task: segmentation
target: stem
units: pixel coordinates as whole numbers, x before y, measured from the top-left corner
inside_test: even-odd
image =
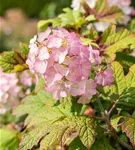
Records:
[[[112,112],[116,106],[119,100],[120,99],[117,99],[111,108],[108,113],[109,118]]]
[[[104,111],[103,105],[102,105],[100,100],[99,99],[100,98],[96,98],[98,99],[99,109],[100,108],[102,113],[103,113],[105,120],[106,123],[108,127],[108,129],[112,137],[119,142],[122,146],[127,148],[128,150],[132,150],[132,147],[120,139],[117,134],[116,131],[112,126],[109,119],[109,116],[115,107],[117,103],[117,102],[113,105],[108,114],[106,114],[105,109]]]

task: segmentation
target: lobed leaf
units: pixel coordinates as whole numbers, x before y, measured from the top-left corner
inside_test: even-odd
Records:
[[[104,89],[105,93],[109,95],[113,100],[118,99],[119,99],[119,103],[118,101],[120,107],[123,106],[129,107],[134,109],[135,107],[135,65],[132,65],[129,70],[129,72],[125,77],[124,73],[123,68],[119,63],[115,61],[115,62],[112,63],[112,67],[114,75],[115,81],[113,85],[109,87],[105,87]]]
[[[131,143],[132,143],[133,147],[135,147],[135,118],[133,117],[126,117],[126,119],[124,123],[122,123],[122,132],[125,132],[126,134],[129,138]]]
[[[38,95],[30,95],[25,98],[22,100],[22,104],[21,104],[17,107],[13,113],[15,115],[18,117],[22,116],[27,114],[28,115],[26,119],[25,120],[25,125],[27,125],[34,116],[43,109],[44,109],[45,104],[48,105],[53,105],[53,100],[54,100],[51,95],[50,93],[43,91],[45,90],[41,90],[36,94]]]
[[[70,9],[71,8],[65,8],[62,10],[66,13],[63,13],[58,16],[61,20],[61,26],[63,27],[70,26],[74,26],[76,28],[80,27],[81,25],[85,23],[85,21],[82,16],[81,12],[78,10],[75,11]]]
[[[45,30],[50,26],[55,27],[59,26],[64,27],[72,27],[76,29],[80,27],[87,21],[91,21],[95,20],[95,19],[93,15],[88,17],[86,20],[83,18],[82,13],[78,10],[73,10],[69,8],[65,8],[63,9],[64,13],[60,14],[57,18],[52,19],[44,20],[39,21],[37,26],[39,31],[40,31],[40,32]]]
[[[20,150],[25,150],[30,149],[34,146],[38,144],[40,140],[40,147],[41,149],[45,149],[49,148],[54,144],[58,144],[62,146],[64,146],[71,137],[72,137],[72,141],[76,136],[79,136],[79,138],[82,142],[85,147],[90,148],[93,143],[94,143],[96,135],[96,123],[95,119],[85,116],[82,115],[83,111],[81,110],[85,108],[80,104],[77,104],[73,98],[72,100],[72,96],[62,100],[64,102],[60,103],[57,100],[57,104],[52,97],[51,94],[41,90],[39,90],[36,95],[31,96],[33,95],[28,96],[23,100],[23,104],[22,104],[15,110],[14,114],[18,115],[16,116],[21,116],[25,114],[29,114],[28,115],[25,121],[25,125],[27,125],[27,127],[23,136],[22,141],[20,144]],[[72,135],[75,134],[74,138]]]
[[[29,50],[27,45],[22,43],[20,43],[20,48],[18,49],[13,50],[15,51],[4,52],[1,54],[0,55],[0,67],[4,70],[2,71],[10,73],[13,72],[19,72],[24,70],[28,68],[29,67],[25,64],[25,60],[26,61]]]
[[[100,42],[106,46],[105,50],[105,54],[106,54],[111,58],[109,59],[114,60],[115,58],[115,54],[116,52],[120,52],[124,50],[125,48],[129,48],[130,44],[131,45],[134,47],[135,47],[134,42],[135,44],[134,40],[135,42],[135,35],[126,29],[120,30],[119,32],[115,32],[116,28],[115,26],[110,26],[110,27],[106,29],[102,36],[102,41]]]

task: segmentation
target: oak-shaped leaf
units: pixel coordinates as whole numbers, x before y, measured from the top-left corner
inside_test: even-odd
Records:
[[[33,95],[27,96],[14,112],[17,116],[21,116],[27,114],[27,117],[25,121],[26,128],[20,144],[20,150],[25,150],[30,149],[38,144],[40,144],[40,149],[42,150],[46,150],[52,146],[53,145],[57,145],[64,146],[70,138],[74,139],[77,135],[85,147],[90,148],[93,143],[94,143],[96,136],[96,122],[94,118],[91,118],[87,116],[84,116],[83,113],[82,109],[84,109],[83,105],[79,104],[76,103],[76,100],[72,99],[71,101],[72,97],[69,97],[65,99],[60,104],[60,102],[53,99],[50,93],[46,92],[42,90],[39,90],[36,95]]]
[[[117,52],[121,52],[126,48],[131,48],[129,47],[135,48],[135,34],[126,29],[123,29],[117,32],[116,31],[116,26],[114,25],[109,27],[104,31],[104,32],[102,36],[101,44],[103,44],[105,46],[104,53],[109,56],[109,58],[111,61],[115,59],[116,55],[114,54]]]

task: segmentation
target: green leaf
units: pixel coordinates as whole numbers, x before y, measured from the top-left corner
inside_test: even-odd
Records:
[[[44,116],[43,114],[42,119],[44,119],[44,122],[40,123],[39,124],[34,126],[34,129],[29,132],[27,130],[27,132],[24,136],[22,141],[20,145],[20,149],[23,150],[31,149],[32,147],[38,143],[41,138],[40,147],[42,149],[46,149],[50,147],[53,143],[59,143],[59,145],[63,146],[67,141],[67,140],[75,131],[79,137],[83,144],[88,148],[90,148],[93,143],[94,143],[96,134],[95,130],[96,126],[96,124],[95,119],[84,116],[71,116],[69,117],[65,116],[62,120],[62,118],[58,120],[55,119],[54,121],[48,121]]]
[[[119,122],[122,117],[123,119],[123,116],[116,116],[111,119],[111,124],[116,131],[117,129],[117,127]]]
[[[96,19],[94,15],[90,15],[86,17],[85,20],[91,22],[91,21],[95,21]]]
[[[79,104],[76,103],[76,99],[72,99],[72,97],[70,97],[60,100],[64,102],[60,103],[60,102],[54,100],[50,94],[46,92],[41,90],[42,91],[38,91],[37,95],[32,96],[28,96],[23,100],[23,104],[22,104],[15,110],[14,114],[18,115],[16,116],[21,116],[25,114],[29,114],[28,115],[25,121],[25,125],[27,125],[22,141],[20,145],[20,149],[23,150],[31,149],[35,144],[36,146],[40,140],[40,148],[42,149],[46,149],[53,145],[54,144],[58,144],[62,146],[66,143],[70,136],[75,133],[76,135],[74,138],[78,136],[84,145],[88,148],[90,148],[93,143],[94,143],[96,135],[96,123],[95,119],[85,116],[81,115],[83,114],[83,109],[84,109],[83,105]]]
[[[99,46],[92,40],[88,38],[81,38],[83,44],[86,45],[91,45],[96,47],[99,48]]]
[[[39,78],[38,83],[35,88],[34,91],[36,94],[39,90],[44,89],[45,85],[45,82],[43,78],[41,78],[43,77]]]
[[[98,0],[96,3],[96,5],[94,9],[95,9],[96,17],[99,21],[105,22],[109,22],[115,24],[116,24],[117,19],[118,20],[121,20],[123,15],[123,13],[120,8],[116,7],[118,6],[109,7],[108,1],[106,0]]]
[[[0,138],[0,149],[3,150],[7,150],[5,149],[12,150],[17,150],[18,148],[18,144],[17,131],[10,130],[5,128],[1,129],[0,130],[0,136],[3,138]]]
[[[116,61],[119,61],[121,63],[124,68],[128,70],[128,68],[132,66],[134,63],[135,65],[135,57],[131,56],[128,54],[121,52],[117,52],[116,55]]]
[[[69,8],[64,8],[63,11],[66,12],[61,14],[57,17],[61,19],[61,26],[64,27],[68,26],[72,26],[76,28],[78,28],[86,22],[84,18],[83,20],[83,17],[80,11],[78,10],[75,11]]]
[[[82,143],[79,138],[80,137],[76,137],[69,145],[69,146],[68,150],[87,150],[87,149]]]
[[[122,123],[122,132],[125,132],[126,134],[129,138],[131,143],[132,143],[133,147],[135,147],[135,118],[133,117],[126,117],[126,119],[124,123]]]
[[[25,125],[27,125],[32,118],[39,112],[43,110],[41,109],[44,109],[45,104],[48,105],[52,105],[55,103],[53,102],[54,100],[51,95],[50,93],[43,91],[45,90],[41,90],[36,94],[38,95],[30,95],[25,98],[22,100],[22,104],[19,105],[15,110],[13,114],[14,114],[18,117],[22,116],[26,114],[28,115],[25,121]]]
[[[134,45],[135,44],[134,40],[135,42],[135,35],[126,29],[120,30],[119,32],[115,32],[116,28],[115,26],[111,26],[105,30],[102,36],[102,41],[100,42],[106,46],[105,50],[105,54],[106,54],[112,59],[110,60],[114,60],[115,58],[115,54],[116,52],[120,52],[124,50],[125,48],[129,48],[130,45]]]
[[[25,63],[25,62],[27,58],[28,52],[29,50],[27,45],[22,43],[20,43],[20,48],[18,49],[13,50],[15,51],[6,52],[2,52],[4,53],[0,54],[0,67],[4,70],[2,71],[10,73],[13,72],[19,72],[24,70],[28,68],[28,67]]]
[[[104,88],[106,94],[108,94],[113,100],[118,99],[119,99],[118,105],[119,103],[120,105],[118,106],[124,106],[128,107],[135,108],[135,65],[132,65],[129,70],[129,72],[125,77],[124,73],[123,68],[119,63],[115,61],[115,62],[112,63],[112,67],[115,80],[114,84],[112,86]]]
[[[135,19],[132,19],[130,23],[129,23],[127,27],[129,31],[130,30],[132,30],[130,31],[135,32]]]
[[[110,144],[109,140],[107,139],[109,138],[104,137],[101,139],[99,139],[92,145],[91,150],[101,150],[99,149],[104,150],[115,150]]]
[[[87,21],[94,20],[94,16],[93,15],[89,16],[86,20],[84,19],[82,13],[78,10],[75,11],[69,8],[65,8],[63,9],[64,13],[60,14],[57,18],[52,19],[44,20],[39,21],[37,27],[38,27],[38,31],[44,31],[50,26],[55,27],[59,26],[64,27],[72,27],[76,29],[77,29],[83,25],[83,23],[84,25],[87,19]]]
[[[53,18],[55,19],[41,20],[39,21],[37,25],[38,31],[41,32],[45,31],[48,27],[53,26],[53,27],[60,26],[61,25],[61,21],[60,18]]]
[[[129,70],[129,72],[126,77],[126,81],[127,87],[135,87],[135,64],[131,66]]]
[[[117,88],[118,94],[121,95],[126,88],[126,83],[124,74],[123,67],[117,62],[113,62],[112,65],[113,73],[115,80],[115,84]]]
[[[90,39],[93,39],[94,40],[98,38],[98,32],[93,28],[91,28],[89,32],[89,35],[88,35]]]

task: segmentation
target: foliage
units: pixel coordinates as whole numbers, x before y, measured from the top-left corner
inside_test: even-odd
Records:
[[[9,149],[10,150],[14,150],[12,149],[17,150],[18,148],[18,141],[19,143],[17,135],[17,131],[12,131],[8,129],[4,128],[2,129],[0,129],[0,134],[2,138],[0,138],[1,148],[1,150]]]
[[[105,50],[105,54],[109,55],[112,59],[113,61],[115,58],[115,54],[116,52],[120,52],[126,48],[129,48],[127,47],[132,46],[133,48],[135,47],[134,43],[135,45],[134,41],[135,35],[130,32],[129,31],[125,29],[118,32],[115,32],[116,28],[117,27],[113,26],[108,28],[107,28],[103,34],[103,37],[101,43],[102,43],[106,46]]]
[[[17,72],[22,71],[26,69],[27,69],[27,65],[25,63],[26,58],[27,60],[28,50],[29,52],[28,47],[26,44],[20,43],[20,47],[19,49],[15,49],[14,51],[7,52],[3,52],[0,57],[0,65],[6,73],[7,72]]]
[[[43,20],[39,21],[38,26],[39,33],[30,40],[30,44],[21,44],[20,48],[0,54],[0,66],[4,72],[9,73],[23,74],[23,70],[30,70],[36,77],[36,86],[31,87],[32,92],[22,99],[17,107],[12,109],[13,113],[18,119],[14,119],[14,123],[9,125],[3,124],[1,130],[4,140],[2,138],[2,148],[16,149],[18,144],[18,132],[20,141],[19,146],[20,150],[38,149],[45,150],[49,149],[76,150],[84,150],[88,149],[95,150],[100,149],[104,150],[135,149],[135,59],[134,55],[135,45],[134,18],[126,27],[122,22],[122,17],[132,17],[128,14],[125,15],[123,3],[120,3],[115,6],[110,3],[113,1],[105,0],[97,0],[94,7],[87,1],[79,1],[77,7],[71,6],[75,9],[68,8],[64,8],[62,13],[53,19]],[[7,82],[3,81],[3,92],[7,87]],[[16,131],[9,131],[4,128],[5,125],[9,128]],[[29,81],[28,76],[23,76],[24,81]],[[98,30],[97,25],[102,25],[102,30]],[[129,4],[124,4],[125,6],[130,8]],[[5,92],[5,98],[9,99]],[[2,88],[0,88],[1,96],[2,94]],[[14,94],[11,91],[9,95]],[[54,5],[50,6],[55,8]],[[21,83],[18,78],[19,84]]]
[[[112,66],[114,72],[115,80],[114,86],[113,84],[112,86],[108,88],[106,87],[105,89],[106,91],[114,101],[116,97],[118,100],[119,98],[119,103],[118,101],[120,108],[123,105],[127,107],[133,107],[134,110],[135,106],[135,102],[134,98],[135,88],[134,89],[135,85],[135,65],[132,65],[129,70],[129,72],[125,77],[124,72],[122,67],[118,62],[114,62],[113,61]]]
[[[92,118],[91,118],[84,116],[80,116],[82,111],[81,110],[83,106],[79,106],[78,110],[76,104],[72,103],[71,102],[70,98],[68,99],[63,99],[66,100],[66,104],[54,104],[56,103],[52,97],[49,93],[42,91],[38,91],[37,95],[31,96],[26,97],[24,100],[24,104],[19,106],[14,112],[17,116],[21,116],[25,114],[28,114],[27,118],[25,121],[25,125],[27,125],[27,127],[22,141],[20,145],[21,150],[29,149],[31,148],[38,143],[41,138],[40,147],[42,149],[46,149],[50,147],[52,145],[58,143],[62,146],[66,143],[69,137],[70,136],[74,133],[76,134],[75,137],[78,136],[84,145],[88,148],[94,143],[94,141],[96,134],[95,132],[96,128],[96,121]],[[79,115],[74,115],[77,114]]]

